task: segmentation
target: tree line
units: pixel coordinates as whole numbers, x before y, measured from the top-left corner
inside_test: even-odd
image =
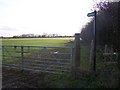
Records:
[[[108,46],[112,46],[115,49],[117,49],[117,45],[120,44],[120,41],[117,42],[118,38],[118,31],[119,27],[118,29],[119,24],[118,19],[119,19],[118,16],[119,18],[118,11],[118,6],[119,6],[118,2],[105,2],[100,5],[99,6],[99,11],[97,13],[96,24],[97,22],[96,27],[96,35],[97,45],[99,46],[103,46],[101,47],[105,46],[106,43]],[[90,44],[92,39],[93,39],[93,29],[94,19],[93,19],[88,23],[87,24],[83,29],[82,28],[81,35],[82,41],[85,43]]]
[[[69,36],[65,35],[63,36],[56,34],[49,34],[45,33],[42,35],[38,35],[32,34],[28,34],[16,35],[12,37],[15,38],[61,38],[72,37],[74,36]]]

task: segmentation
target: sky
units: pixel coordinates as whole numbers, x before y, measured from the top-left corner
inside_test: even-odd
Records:
[[[92,12],[94,3],[93,0],[0,0],[0,36],[9,37],[16,35],[27,34],[36,34],[41,35],[44,33],[52,34],[65,35],[73,35],[76,33],[80,33],[81,30],[88,21],[90,21],[90,17],[87,17],[87,13]]]

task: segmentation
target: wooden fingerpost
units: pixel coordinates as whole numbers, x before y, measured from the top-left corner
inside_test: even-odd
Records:
[[[80,66],[80,33],[76,33],[75,36],[75,68],[81,67]]]

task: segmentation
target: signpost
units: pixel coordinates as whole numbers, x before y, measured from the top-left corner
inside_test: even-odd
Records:
[[[88,17],[93,17],[94,15],[94,25],[93,36],[94,34],[93,39],[94,44],[93,48],[94,46],[93,50],[94,48],[93,53],[93,70],[96,71],[96,11],[92,12],[87,14]]]
[[[95,16],[95,12],[90,12],[92,13],[88,13],[87,16],[90,17]]]

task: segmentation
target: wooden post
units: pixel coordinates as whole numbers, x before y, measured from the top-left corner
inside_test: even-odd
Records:
[[[108,51],[108,49],[107,51],[108,47],[106,43],[105,46],[104,53],[107,53]]]
[[[22,68],[23,70],[24,58],[24,50],[22,45],[21,47],[21,56],[22,64]]]
[[[4,59],[4,46],[2,46],[2,59]]]
[[[80,67],[80,35],[81,34],[77,33],[75,35],[75,67]]]

